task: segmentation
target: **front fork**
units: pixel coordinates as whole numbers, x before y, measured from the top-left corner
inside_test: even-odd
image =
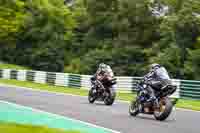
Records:
[[[137,109],[139,113],[142,113],[143,111],[143,104],[140,100],[140,97],[138,95],[136,98],[136,104],[137,102],[136,106],[137,104]]]

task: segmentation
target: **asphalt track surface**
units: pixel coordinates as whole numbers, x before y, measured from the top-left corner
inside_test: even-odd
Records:
[[[165,121],[161,122],[154,119],[153,116],[145,115],[140,115],[134,118],[134,117],[129,116],[128,111],[128,103],[122,102],[117,101],[113,106],[106,106],[102,103],[89,104],[86,97],[83,97],[67,95],[58,94],[46,92],[34,91],[21,88],[0,87],[0,100],[2,100],[30,107],[41,110],[60,115],[65,116],[83,121],[114,130],[118,131],[122,133],[200,133],[200,112],[197,112],[182,110],[175,109],[169,118]]]

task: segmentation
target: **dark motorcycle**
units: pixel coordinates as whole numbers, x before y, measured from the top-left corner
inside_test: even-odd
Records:
[[[175,92],[177,88],[177,87],[170,84],[167,85],[161,88],[160,89],[159,91],[155,91],[155,94],[158,101],[158,106],[155,105],[155,102],[149,100],[150,97],[147,91],[146,87],[148,87],[148,85],[145,80],[141,80],[143,81],[138,82],[136,88],[137,92],[137,96],[136,99],[132,100],[132,101],[129,107],[129,113],[131,116],[135,116],[140,113],[152,115],[158,120],[162,121],[166,119],[170,114],[172,110],[175,103],[175,102],[173,103],[168,96],[169,96]],[[159,109],[158,107],[159,105]]]
[[[116,84],[116,79],[112,78],[108,79],[105,75],[104,77],[97,77],[97,79],[96,80],[92,82],[92,86],[90,90],[89,89],[88,100],[90,103],[94,103],[96,101],[94,100],[99,101],[105,101],[103,102],[107,105],[112,105],[114,102],[116,95],[116,94],[115,90],[112,90],[111,87],[112,85]]]

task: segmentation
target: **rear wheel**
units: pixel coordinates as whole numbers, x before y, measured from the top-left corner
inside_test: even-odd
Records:
[[[90,89],[88,95],[88,99],[89,103],[94,103],[95,99],[96,99],[94,93],[93,94],[93,89]]]
[[[132,100],[129,107],[129,114],[132,116],[136,116],[139,112],[139,105],[137,101],[136,100]]]
[[[158,120],[162,121],[166,119],[170,114],[173,108],[173,105],[171,101],[169,100],[171,99],[166,98],[159,101],[159,109],[156,109],[154,112],[154,117]]]

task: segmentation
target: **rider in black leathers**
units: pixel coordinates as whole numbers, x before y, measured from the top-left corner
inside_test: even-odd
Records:
[[[150,72],[144,76],[144,79],[148,82],[146,83],[150,86],[147,87],[148,94],[149,92],[150,97],[149,101],[154,101],[156,105],[157,106],[158,106],[158,102],[155,96],[155,91],[161,91],[163,90],[159,90],[163,87],[169,84],[171,84],[171,81],[167,71],[164,67],[158,64],[154,63],[155,64],[151,64]]]

